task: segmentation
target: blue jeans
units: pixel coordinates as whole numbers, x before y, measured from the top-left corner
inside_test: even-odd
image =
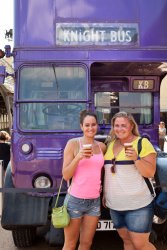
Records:
[[[80,218],[85,215],[94,216],[100,217],[100,196],[99,198],[91,199],[83,199],[75,197],[71,195],[67,194],[64,201],[64,204],[67,204],[67,209],[69,214],[71,218]]]
[[[148,205],[142,208],[134,210],[120,211],[118,211],[110,209],[110,215],[112,219],[114,226],[117,229],[126,228],[129,230],[127,231],[142,233],[147,233],[151,231],[153,218],[154,214],[153,206],[153,202]]]

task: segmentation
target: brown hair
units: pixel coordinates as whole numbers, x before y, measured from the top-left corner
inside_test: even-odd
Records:
[[[10,136],[8,132],[1,130],[0,132],[3,133],[6,139],[4,140],[8,140],[6,141],[10,140],[11,137]]]
[[[123,111],[117,113],[112,117],[111,122],[111,127],[112,127],[109,133],[109,138],[107,138],[107,143],[114,140],[115,138],[116,140],[116,138],[113,127],[114,127],[115,122],[116,118],[120,117],[127,118],[132,125],[133,125],[132,134],[138,136],[140,136],[139,129],[138,131],[138,126],[133,116],[129,113],[127,113]]]
[[[82,126],[85,118],[85,117],[90,116],[94,117],[96,120],[97,123],[97,118],[96,114],[89,110],[84,110],[80,112],[80,123]]]
[[[6,141],[6,135],[2,132],[0,132],[0,140],[5,141]]]

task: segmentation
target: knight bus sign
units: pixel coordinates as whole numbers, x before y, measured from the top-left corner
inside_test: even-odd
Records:
[[[124,45],[137,46],[139,43],[138,24],[136,23],[57,23],[56,26],[56,45],[63,46],[91,46],[95,45],[99,46],[114,45]]]

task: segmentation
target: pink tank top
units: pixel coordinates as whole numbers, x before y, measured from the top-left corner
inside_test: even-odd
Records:
[[[70,191],[70,194],[78,198],[88,199],[97,198],[100,196],[101,180],[101,171],[104,164],[104,158],[100,147],[99,145],[100,153],[98,154],[94,154],[89,158],[80,160],[73,177],[72,179],[72,183]],[[82,147],[80,139],[79,141],[80,147]]]

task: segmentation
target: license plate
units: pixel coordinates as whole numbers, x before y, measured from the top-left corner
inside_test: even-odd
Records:
[[[116,230],[113,228],[113,224],[111,220],[99,220],[96,231],[103,231]]]

